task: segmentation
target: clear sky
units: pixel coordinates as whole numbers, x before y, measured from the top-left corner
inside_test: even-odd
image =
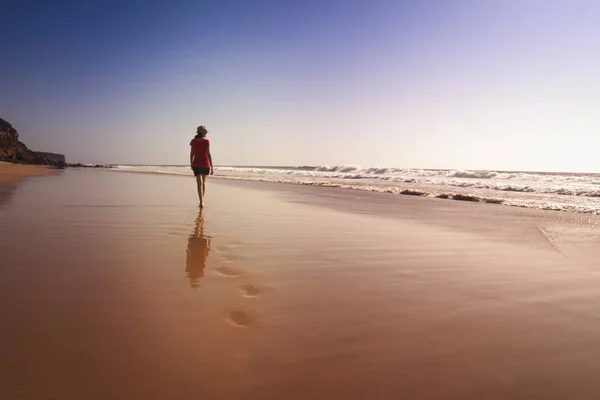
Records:
[[[3,0],[1,12],[0,117],[12,123],[30,149],[64,153],[70,162],[185,164],[188,160],[189,142],[199,124],[207,125],[216,165],[352,165],[432,168],[536,170],[600,172],[600,2],[593,0],[505,0],[287,1],[51,1]]]

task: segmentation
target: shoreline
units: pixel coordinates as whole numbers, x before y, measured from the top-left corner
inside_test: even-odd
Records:
[[[15,183],[20,181],[25,178],[56,175],[56,172],[45,166],[38,165],[16,164],[0,161],[0,184],[7,183]]]
[[[258,179],[243,179],[235,177],[230,177],[216,176],[216,178],[223,180],[277,184],[283,184],[299,186],[347,190],[351,191],[409,197],[418,197],[430,199],[445,200],[453,200],[457,202],[501,205],[506,207],[527,209],[543,211],[570,213],[600,216],[600,210],[585,208],[585,206],[569,205],[565,208],[559,208],[548,205],[544,206],[530,206],[527,202],[517,203],[512,203],[511,200],[498,197],[469,193],[465,194],[450,190],[445,191],[439,190],[430,190],[416,189],[408,187],[399,187],[398,190],[386,190],[366,189],[342,183],[322,182],[318,181],[312,182],[296,182],[284,180],[277,181]],[[118,172],[128,172],[137,173],[140,171],[115,171]],[[156,173],[154,172],[140,172],[143,173]],[[516,191],[515,193],[524,193]]]
[[[416,196],[400,196],[389,193],[364,191],[344,188],[336,188],[282,183],[225,179],[220,179],[219,184],[241,188],[256,189],[274,193],[292,202],[356,214],[404,221],[438,227],[463,233],[474,234],[485,240],[502,242],[560,253],[564,256],[596,263],[600,256],[600,215],[593,214],[519,207],[464,201],[443,201],[446,199]]]
[[[265,180],[253,180],[216,176],[209,177],[209,182],[214,180],[225,185],[240,186],[278,192],[284,191],[292,194],[315,195],[316,199],[322,199],[326,203],[330,200],[337,200],[336,206],[349,211],[357,211],[364,214],[379,214],[391,217],[400,217],[427,223],[434,221],[436,225],[441,225],[452,228],[465,228],[469,231],[482,231],[476,227],[482,224],[493,224],[495,219],[508,217],[516,223],[521,225],[524,221],[530,224],[537,219],[542,221],[546,224],[566,224],[572,226],[589,226],[595,228],[600,227],[600,214],[570,210],[550,209],[516,206],[504,203],[468,200],[457,198],[448,198],[437,196],[429,196],[415,195],[408,193],[397,193],[363,190],[349,187],[303,184],[287,182],[276,182]],[[104,170],[110,172],[170,177],[189,178],[193,175],[171,174],[149,171],[134,171]],[[472,213],[475,209],[478,213],[477,217],[483,217],[485,221],[468,219],[458,224],[456,220],[448,216],[453,212]],[[375,209],[368,209],[369,199],[377,199],[377,204],[382,207]],[[360,200],[352,205],[344,200],[349,197]],[[424,204],[428,204],[435,212],[431,215],[428,208],[424,213]],[[417,212],[408,212],[402,207],[407,205],[412,210]],[[505,234],[505,238],[512,238],[511,234]],[[483,206],[487,213],[480,210]],[[454,223],[446,224],[451,219]],[[534,230],[539,231],[539,225]],[[549,241],[545,237],[544,242]]]
[[[600,259],[600,215],[596,214],[511,206],[469,201],[449,201],[435,197],[402,195],[392,193],[360,190],[348,188],[307,185],[284,182],[278,182],[223,178],[216,176],[209,179],[209,192],[212,184],[269,192],[291,202],[355,214],[398,220],[438,227],[461,233],[475,234],[485,240],[520,245],[530,248],[548,250],[561,256],[594,265],[598,264]],[[129,171],[115,171],[99,169],[100,173],[124,172],[128,175],[142,175],[150,177],[165,177],[189,178],[192,176],[151,172]]]
[[[572,213],[590,215],[600,215],[600,210],[596,208],[591,208],[587,205],[558,202],[536,203],[540,199],[518,199],[504,198],[499,194],[491,194],[477,193],[481,189],[475,188],[473,193],[456,191],[451,189],[419,188],[410,187],[410,185],[398,186],[395,190],[383,188],[364,188],[353,185],[337,182],[309,181],[292,181],[284,179],[279,180],[257,179],[246,179],[224,175],[219,175],[217,170],[214,178],[225,181],[229,180],[234,181],[284,184],[302,186],[348,190],[371,193],[390,194],[397,196],[418,197],[432,199],[453,200],[458,202],[494,204],[514,208],[519,208],[557,212]],[[181,176],[191,176],[191,174],[171,173],[152,171],[109,169],[113,172],[119,172],[139,174]],[[517,193],[527,196],[529,193],[518,191],[506,191],[502,193]]]

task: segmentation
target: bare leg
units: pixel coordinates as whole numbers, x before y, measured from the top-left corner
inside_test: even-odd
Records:
[[[200,174],[196,176],[197,186],[198,194],[200,202],[200,206],[203,206],[203,193],[204,181],[203,176],[204,175]]]
[[[204,199],[204,197],[206,193],[206,185],[207,175],[202,175],[202,202]]]

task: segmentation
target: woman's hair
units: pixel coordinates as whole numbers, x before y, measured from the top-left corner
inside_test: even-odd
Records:
[[[208,132],[208,131],[205,126],[202,125],[197,128],[197,130],[196,134],[194,138],[196,139],[200,139],[205,137]]]

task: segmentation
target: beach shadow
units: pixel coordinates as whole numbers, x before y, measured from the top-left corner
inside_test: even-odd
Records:
[[[206,267],[206,263],[210,250],[211,237],[204,234],[204,219],[203,210],[200,210],[195,222],[194,232],[188,237],[188,242],[186,254],[186,275],[190,282],[191,287],[196,288],[200,286],[200,280],[204,275],[204,271]]]
[[[0,183],[0,207],[1,207],[9,203],[10,199],[12,198],[15,193],[17,187],[17,183]]]

